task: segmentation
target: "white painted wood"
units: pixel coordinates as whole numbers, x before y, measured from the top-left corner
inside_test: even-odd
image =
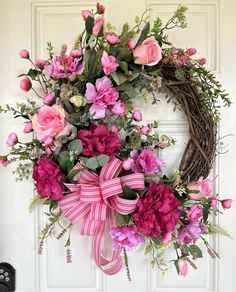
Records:
[[[0,261],[6,261],[12,263],[17,271],[17,292],[85,292],[89,291],[114,292],[126,291],[133,292],[150,292],[154,291],[165,292],[191,292],[195,291],[228,292],[236,292],[236,279],[234,275],[234,270],[236,258],[235,242],[226,238],[213,238],[212,242],[220,252],[222,258],[219,262],[210,260],[207,255],[205,259],[199,261],[199,271],[191,271],[189,277],[184,279],[177,276],[173,267],[164,278],[158,270],[152,271],[144,256],[142,248],[130,254],[130,267],[133,281],[129,283],[126,279],[125,270],[113,277],[107,277],[101,274],[95,267],[91,259],[90,239],[79,236],[79,225],[74,232],[72,244],[73,258],[73,263],[69,265],[65,263],[65,252],[62,242],[55,240],[48,241],[47,247],[43,256],[39,258],[36,253],[37,245],[37,236],[42,220],[42,210],[38,210],[35,214],[29,214],[26,209],[33,194],[33,182],[16,183],[11,175],[12,167],[6,169],[0,168],[0,180],[1,184],[0,197]],[[42,0],[35,1],[31,0],[0,0],[0,38],[1,50],[0,82],[1,104],[12,103],[23,100],[25,96],[19,89],[19,83],[16,76],[27,68],[26,62],[18,57],[18,51],[23,48],[28,48],[34,57],[42,57],[45,53],[46,41],[51,40],[58,51],[62,43],[72,43],[82,26],[80,11],[85,8],[91,8],[96,5],[96,0],[54,0],[50,1]],[[207,57],[209,67],[215,71],[232,98],[235,102],[236,90],[235,74],[236,62],[235,56],[236,34],[235,20],[236,14],[236,0],[186,0],[185,4],[189,5],[188,20],[189,26],[187,30],[170,32],[170,38],[177,46],[198,48],[198,55]],[[178,144],[162,153],[168,164],[167,172],[177,167],[187,138],[187,127],[182,113],[178,112],[174,114],[171,107],[163,102],[154,107],[141,101],[137,101],[144,111],[146,120],[156,119],[161,121],[160,132],[176,137]],[[236,140],[236,124],[235,105],[230,109],[224,109],[220,130],[220,137],[234,133],[234,137],[227,137],[222,141],[228,145],[229,152],[218,159],[212,176],[218,175],[215,186],[221,197],[235,196],[236,188],[234,184],[236,169],[236,156],[235,152]],[[171,15],[179,1],[173,0],[104,0],[108,20],[112,21],[118,30],[125,21],[132,23],[135,15],[142,13],[147,6],[152,9],[151,18],[160,15],[164,20]],[[1,129],[0,134],[0,154],[8,150],[4,143],[9,132],[14,131],[21,133],[22,125],[8,116],[0,116]],[[220,218],[220,224],[236,238],[236,232],[234,226],[236,219],[236,209],[235,204],[231,211],[227,211],[225,215]],[[166,256],[171,257],[171,251]]]

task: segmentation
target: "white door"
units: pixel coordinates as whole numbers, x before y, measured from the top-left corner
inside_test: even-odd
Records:
[[[196,271],[192,270],[187,278],[177,276],[173,266],[164,277],[158,270],[151,271],[149,260],[145,258],[141,249],[129,254],[130,268],[132,275],[132,282],[127,282],[125,269],[120,274],[110,277],[104,276],[95,266],[91,259],[90,239],[79,236],[79,227],[74,231],[72,244],[73,260],[72,264],[66,264],[63,243],[55,239],[49,240],[42,256],[37,256],[37,235],[42,222],[42,210],[38,210],[33,214],[29,214],[27,209],[33,193],[33,182],[16,183],[12,175],[13,166],[0,169],[0,262],[9,262],[15,267],[17,292],[119,292],[123,291],[136,292],[208,292],[236,292],[235,266],[236,258],[236,242],[226,238],[213,238],[212,243],[221,254],[221,261],[214,261],[206,255],[204,259],[198,261],[200,268]],[[50,40],[58,51],[62,43],[72,44],[77,34],[82,28],[81,10],[95,8],[96,0],[36,0],[0,0],[0,104],[19,102],[26,97],[19,91],[19,81],[16,76],[27,68],[26,62],[19,58],[18,51],[23,48],[29,49],[33,58],[44,57],[46,42]],[[236,63],[235,53],[236,39],[236,0],[186,0],[185,4],[189,7],[187,29],[171,32],[170,38],[178,47],[197,47],[199,56],[207,57],[209,67],[215,72],[229,93],[232,100],[236,101],[236,77],[235,73]],[[218,175],[215,184],[216,191],[223,197],[235,197],[236,189],[235,181],[236,165],[236,126],[235,103],[231,108],[223,110],[220,132],[221,137],[231,134],[223,139],[222,149],[227,146],[227,153],[218,157],[212,176]],[[107,18],[119,29],[126,20],[133,24],[135,15],[143,13],[147,6],[151,8],[151,19],[158,15],[165,20],[170,16],[179,4],[179,0],[104,0]],[[161,121],[161,132],[174,136],[179,142],[173,147],[163,153],[171,170],[177,167],[180,155],[184,148],[184,143],[187,138],[187,126],[181,113],[173,113],[171,107],[162,102],[154,108],[144,104],[146,119],[157,119]],[[6,151],[5,141],[10,131],[22,132],[22,125],[8,116],[0,115],[0,154]],[[220,225],[226,229],[236,238],[236,203],[232,209],[219,219]]]

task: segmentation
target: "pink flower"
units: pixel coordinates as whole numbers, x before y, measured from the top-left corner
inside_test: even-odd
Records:
[[[98,3],[97,4],[97,13],[99,14],[103,14],[105,12],[105,8],[102,4]]]
[[[141,45],[135,48],[133,53],[134,57],[134,62],[137,64],[152,66],[156,65],[161,59],[162,57],[162,52],[161,48],[156,40],[154,36],[152,36],[143,41]]]
[[[180,245],[192,243],[194,241],[200,238],[201,234],[206,234],[208,233],[208,229],[207,225],[204,224],[199,222],[200,221],[193,221],[195,222],[191,222],[186,225],[182,227],[178,230],[178,242]]]
[[[19,54],[21,58],[28,59],[30,58],[29,53],[27,50],[24,49],[20,51]]]
[[[188,268],[187,261],[183,258],[179,258],[177,264],[179,272],[180,277],[181,276],[185,276],[184,277],[188,274]]]
[[[175,48],[172,49],[172,53],[174,56],[178,55],[179,51],[179,49]]]
[[[79,75],[83,73],[84,69],[84,63],[80,64],[78,58],[73,58],[69,56],[65,55],[61,55],[55,57],[52,64],[48,65],[45,66],[45,70],[48,75],[52,77],[61,78],[67,78],[71,76],[72,75],[79,74]]]
[[[47,63],[47,61],[43,59],[37,59],[35,62],[35,66],[40,69],[43,70],[45,66]]]
[[[169,58],[165,58],[161,61],[165,64],[167,64],[169,62]]]
[[[147,126],[142,126],[141,130],[140,128],[141,133],[145,135],[149,135],[151,131],[151,129]]]
[[[211,200],[211,207],[216,208],[217,206],[217,200],[214,196]]]
[[[136,225],[141,234],[146,235],[150,235],[154,237],[158,237],[172,231],[175,227],[180,216],[180,212],[178,208],[181,204],[179,200],[176,199],[172,190],[167,186],[163,184],[159,184],[151,183],[149,186],[148,191],[145,195],[141,197],[137,204],[137,208],[133,216]]]
[[[55,92],[52,92],[48,94],[43,96],[43,103],[46,105],[50,105],[55,98],[56,96]]]
[[[110,45],[115,45],[120,43],[120,41],[119,37],[115,34],[114,33],[112,34],[108,34],[106,35],[106,39]]]
[[[177,60],[175,64],[176,64],[177,67],[181,67],[179,66],[183,65],[183,60],[181,58]]]
[[[87,10],[82,10],[82,14],[81,12],[83,18],[86,19],[89,17],[94,18],[94,15],[91,11]]]
[[[163,235],[162,241],[165,245],[170,243],[170,240],[171,242],[173,232],[171,231],[169,232],[167,232],[167,233]]]
[[[160,174],[165,165],[164,161],[161,159],[157,158],[157,157],[153,150],[149,149],[143,149],[140,154],[135,150],[132,151],[130,155],[130,156],[134,161],[132,168],[133,171],[139,173],[139,172],[146,173],[153,173]]]
[[[189,48],[189,50],[188,48],[186,52],[188,56],[191,56],[197,53],[197,50],[194,48]]]
[[[30,81],[29,77],[26,76],[25,78],[20,81],[20,88],[24,91],[26,92],[30,90],[32,85],[31,80]]]
[[[213,180],[200,178],[199,181],[191,182],[187,185],[187,187],[189,191],[189,197],[194,200],[199,200],[205,197],[211,197],[213,196],[213,192],[212,181]]]
[[[131,38],[132,39],[129,39],[127,44],[129,49],[134,49],[137,43],[136,40],[135,40]]]
[[[37,163],[33,168],[33,179],[35,180],[36,184],[36,189],[39,194],[41,198],[50,198],[50,199],[58,201],[63,197],[64,187],[62,180],[65,178],[65,175],[62,173],[60,168],[52,159],[48,158],[40,158],[37,162]]]
[[[25,133],[29,133],[33,131],[33,129],[32,122],[29,122],[25,123],[25,125],[23,131]]]
[[[18,139],[17,134],[13,132],[11,133],[10,133],[6,142],[7,146],[11,147],[15,145],[16,143],[17,145]]]
[[[67,135],[71,132],[72,126],[72,125],[68,123],[66,113],[64,109],[63,109],[61,105],[56,105],[56,104],[51,107],[46,105],[42,106],[38,111],[33,117],[32,121],[33,129],[36,135],[36,137],[39,141],[44,142],[44,146],[50,145],[52,142],[54,137],[56,138],[61,135]]]
[[[232,207],[231,206],[233,201],[232,199],[226,199],[221,201],[222,206],[224,209],[228,209]]]
[[[133,114],[132,115],[134,120],[138,122],[142,121],[142,114],[140,110],[134,110]]]
[[[83,147],[82,154],[88,156],[96,156],[101,154],[105,154],[109,156],[111,156],[121,145],[119,141],[119,137],[117,132],[110,131],[104,124],[101,124],[97,126],[93,124],[92,124],[89,130],[81,130],[79,131],[78,136],[82,143]]]
[[[191,221],[196,221],[203,216],[203,210],[201,206],[197,204],[195,205],[194,205],[189,209],[188,213],[188,217],[190,220]]]
[[[130,158],[128,158],[125,160],[124,160],[122,165],[123,169],[128,170],[130,170],[131,169],[134,162],[134,160],[133,159],[129,157]]]
[[[85,95],[88,103],[93,103],[89,110],[90,114],[92,115],[94,119],[97,119],[104,118],[106,114],[107,108],[109,106],[114,105],[119,97],[119,95],[118,91],[114,88],[110,79],[106,76],[96,80],[95,87],[92,83],[87,83],[86,87],[86,91]]]
[[[124,115],[126,112],[126,107],[125,103],[124,103],[120,101],[119,101],[113,106],[112,111],[113,113],[117,115]]]
[[[99,16],[96,20],[92,29],[92,31],[93,35],[97,36],[101,33],[103,32],[104,24],[105,22],[103,17],[101,16]]]
[[[138,232],[137,228],[133,226],[118,226],[120,227],[115,227],[110,230],[109,233],[113,240],[113,244],[112,245],[114,250],[116,250],[120,247],[130,249],[130,250],[136,247],[138,244],[143,243],[144,243],[144,239],[142,237]]]
[[[207,61],[206,60],[205,58],[202,58],[198,60],[199,65],[203,66],[204,65],[205,65]]]
[[[70,55],[72,58],[78,58],[82,56],[83,54],[83,50],[81,48],[77,49],[71,50]]]
[[[107,75],[109,75],[113,72],[115,72],[117,67],[118,67],[118,64],[116,62],[116,58],[113,56],[108,56],[107,52],[105,51],[104,50],[102,56],[101,61],[104,73]]]
[[[4,166],[4,165],[7,161],[7,157],[5,156],[0,156],[0,165]]]

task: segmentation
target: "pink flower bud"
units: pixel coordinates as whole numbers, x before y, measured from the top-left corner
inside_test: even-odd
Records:
[[[20,81],[20,87],[22,90],[26,92],[30,90],[32,85],[31,80],[30,81],[29,77],[26,76],[25,78]]]
[[[126,158],[128,159],[124,160],[122,165],[123,167],[123,169],[128,170],[130,170],[132,167],[134,160],[131,158]]]
[[[47,63],[45,60],[41,59],[37,59],[35,62],[35,66],[40,69],[43,70],[45,66]]]
[[[25,133],[29,133],[33,131],[32,122],[29,122],[25,123],[25,125],[23,131]]]
[[[176,66],[178,67],[182,65],[183,64],[183,60],[181,58],[176,61]]]
[[[167,64],[169,62],[169,58],[165,58],[161,61],[165,64]]]
[[[187,213],[189,219],[192,221],[196,221],[203,216],[203,210],[201,206],[197,204],[195,205],[194,205],[189,209],[188,214]]]
[[[212,198],[211,201],[211,207],[216,208],[217,206],[217,199],[216,198]]]
[[[179,49],[175,48],[172,49],[172,53],[174,56],[178,55],[179,51]]]
[[[103,14],[105,12],[105,8],[102,4],[98,3],[97,4],[97,13],[99,14]]]
[[[180,258],[177,263],[179,271],[179,275],[181,276],[185,276],[184,277],[188,274],[188,267],[187,262],[184,258]]]
[[[226,199],[221,201],[222,206],[224,209],[228,209],[232,207],[231,206],[233,201],[232,199]]]
[[[11,147],[15,145],[18,141],[18,138],[16,133],[12,132],[8,137],[7,141],[6,142],[7,146]]]
[[[115,45],[120,43],[120,41],[119,37],[115,34],[114,33],[112,34],[108,34],[106,35],[106,39],[110,45]]]
[[[74,58],[78,58],[82,56],[83,54],[83,50],[80,48],[78,49],[71,50],[70,55],[70,56]]]
[[[145,135],[149,135],[151,131],[151,129],[147,126],[142,126],[141,130],[140,128],[141,133]]]
[[[7,162],[7,157],[5,156],[0,156],[0,165],[4,165],[5,162]]]
[[[189,48],[189,50],[188,48],[186,52],[188,56],[191,56],[197,53],[197,50],[194,48]]]
[[[30,55],[29,57],[29,52],[26,50],[24,49],[19,52],[20,57],[25,59],[29,59]]]
[[[132,38],[128,40],[128,46],[130,49],[134,49],[137,43],[134,39],[133,40]]]
[[[162,241],[165,245],[168,244],[169,244],[170,240],[171,242],[172,236],[172,232],[171,231],[166,233],[165,233],[163,237]]]
[[[201,66],[206,64],[206,59],[204,58],[202,58],[198,60],[199,65],[201,65]]]
[[[133,114],[132,115],[134,120],[138,122],[141,121],[142,121],[142,114],[140,110],[134,110]]]
[[[112,111],[113,113],[117,115],[124,115],[126,112],[126,106],[123,102],[119,101],[113,106]]]
[[[82,14],[81,12],[83,18],[86,19],[90,16],[90,17],[94,18],[94,15],[91,11],[87,10],[82,10]]]
[[[55,96],[55,92],[52,92],[44,96],[43,97],[43,103],[47,105],[50,105],[55,98],[56,94]]]

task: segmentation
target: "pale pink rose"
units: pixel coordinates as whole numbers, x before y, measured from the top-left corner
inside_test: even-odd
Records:
[[[205,58],[202,58],[198,60],[199,65],[203,66],[204,65],[205,65],[207,61],[206,60]]]
[[[29,133],[33,131],[32,122],[29,122],[25,123],[25,125],[23,131],[25,133]]]
[[[188,213],[188,217],[190,220],[191,221],[196,221],[203,216],[203,210],[201,206],[197,204],[195,205],[194,205],[189,209]]]
[[[67,118],[66,112],[65,111],[61,105],[53,105],[52,107],[45,105],[43,105],[33,117],[32,121],[33,129],[35,133],[36,137],[39,141],[44,142],[44,146],[50,145],[55,137],[56,138],[62,135],[67,135],[71,132],[72,126],[72,125],[68,123]]]
[[[136,40],[135,40],[131,38],[132,39],[129,39],[127,44],[128,44],[129,49],[134,49],[137,43]]]
[[[124,160],[122,165],[123,169],[128,170],[130,170],[131,169],[134,162],[134,160],[133,159],[129,157],[130,158],[128,158],[125,160]]]
[[[212,181],[213,180],[200,178],[199,181],[191,182],[187,185],[187,187],[189,191],[189,197],[195,200],[199,200],[205,197],[211,197],[213,196],[213,192]]]
[[[46,105],[50,105],[52,103],[56,96],[55,92],[52,92],[43,96],[43,103]]]
[[[47,61],[43,59],[37,59],[35,62],[35,66],[40,69],[43,70],[45,66],[47,63]]]
[[[167,232],[167,233],[163,235],[162,241],[165,245],[170,243],[170,242],[172,238],[172,233],[174,232],[171,231],[169,232]]]
[[[105,8],[102,4],[98,3],[97,4],[97,13],[102,14],[105,12]]]
[[[126,106],[125,103],[124,103],[120,101],[119,101],[113,106],[112,111],[113,113],[117,115],[123,115],[125,114],[127,109],[126,110]]]
[[[83,54],[83,50],[80,48],[78,49],[71,50],[70,55],[70,56],[74,58],[78,58],[82,56]]]
[[[231,206],[233,201],[232,199],[226,199],[221,201],[222,206],[224,209],[228,209],[232,207]]]
[[[109,75],[113,72],[115,72],[117,67],[118,67],[118,64],[116,62],[116,58],[113,56],[108,56],[107,52],[105,51],[104,50],[102,56],[101,61],[104,73],[107,75]]]
[[[105,22],[103,17],[101,16],[97,18],[94,24],[92,31],[93,35],[98,36],[101,31],[103,31],[104,25]]]
[[[188,268],[187,261],[183,258],[179,258],[177,263],[178,267],[179,273],[180,276],[184,276],[185,277],[188,273]]]
[[[120,43],[120,41],[119,37],[115,34],[114,33],[112,34],[108,34],[106,35],[106,39],[110,45],[115,45]]]
[[[25,78],[20,81],[20,88],[24,91],[26,92],[30,90],[32,85],[31,80],[30,81],[29,77],[26,76]]]
[[[16,143],[17,145],[18,139],[17,134],[13,132],[11,133],[10,133],[6,142],[7,146],[11,147],[15,145]]]
[[[154,36],[152,36],[143,41],[141,45],[135,48],[133,53],[134,57],[134,61],[136,64],[152,66],[156,65],[162,58],[162,51],[160,46],[156,40]]]
[[[81,13],[83,18],[86,19],[89,17],[95,18],[94,17],[94,15],[91,11],[87,10],[82,10],[82,12]]]
[[[19,52],[20,57],[25,59],[29,59],[30,55],[29,57],[29,52],[26,50],[24,49]]]
[[[134,120],[138,122],[141,121],[142,121],[142,114],[140,110],[134,110],[133,114],[132,115]]]
[[[186,52],[188,56],[191,56],[197,53],[197,50],[194,48],[189,48],[189,50],[188,48]]]
[[[142,126],[141,130],[140,128],[141,133],[145,135],[149,135],[151,131],[151,129],[147,126]]]

